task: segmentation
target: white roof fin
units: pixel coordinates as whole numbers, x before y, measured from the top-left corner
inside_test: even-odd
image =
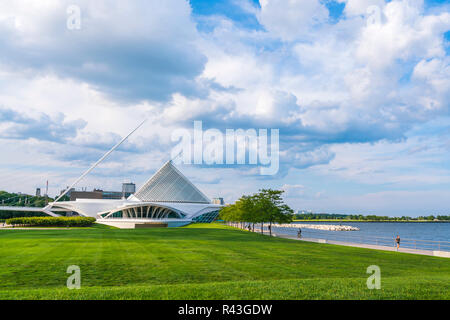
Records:
[[[171,160],[169,160],[133,195],[141,201],[162,202],[175,202],[198,203],[211,203],[210,199],[205,195],[182,174],[173,164]]]

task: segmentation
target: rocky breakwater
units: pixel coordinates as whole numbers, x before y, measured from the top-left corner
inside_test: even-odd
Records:
[[[298,228],[313,229],[331,231],[357,231],[360,229],[359,228],[351,226],[343,225],[333,225],[307,224],[273,224],[273,227],[292,228]]]

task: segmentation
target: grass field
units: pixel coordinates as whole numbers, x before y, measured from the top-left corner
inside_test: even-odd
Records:
[[[63,230],[0,230],[0,299],[450,299],[450,260],[444,258],[304,242],[269,237],[234,229],[216,224],[197,224],[182,228],[122,230],[105,227]],[[369,265],[378,265],[381,269],[381,290],[368,290],[366,284],[367,277],[366,270]],[[78,265],[81,269],[81,290],[66,289],[67,268],[71,265]]]

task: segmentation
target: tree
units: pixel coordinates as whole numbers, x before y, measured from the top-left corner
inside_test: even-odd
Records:
[[[225,221],[242,223],[245,222],[253,224],[253,231],[255,223],[261,223],[261,231],[263,234],[263,224],[266,222],[270,223],[270,235],[271,233],[271,228],[273,223],[288,223],[292,222],[293,216],[293,210],[288,205],[284,204],[283,200],[281,196],[284,191],[273,190],[269,189],[262,189],[260,192],[251,196],[242,196],[236,203],[221,209],[220,214],[220,218]]]
[[[258,213],[257,219],[262,223],[262,227],[264,222],[269,222],[269,231],[271,236],[272,224],[275,223],[288,223],[292,222],[293,218],[293,210],[289,206],[285,204],[281,196],[285,192],[281,190],[263,189],[257,194],[255,196],[254,194],[255,208]]]
[[[229,222],[234,222],[239,221],[239,219],[236,205],[234,204],[222,208],[219,215],[222,220]]]
[[[253,232],[254,230],[254,224],[258,222],[259,222],[258,215],[258,213],[254,196],[243,196],[238,200],[236,204],[238,209],[240,212],[240,216],[243,221],[246,222],[252,223],[253,227]]]

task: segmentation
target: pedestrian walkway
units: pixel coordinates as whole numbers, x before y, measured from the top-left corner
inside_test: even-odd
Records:
[[[397,248],[393,246],[394,247],[367,244],[339,241],[323,239],[311,238],[303,238],[299,239],[293,236],[282,234],[276,234],[272,233],[272,235],[277,237],[290,239],[302,241],[311,242],[331,244],[347,246],[363,248],[379,250],[388,251],[393,251],[397,252]],[[450,252],[442,251],[438,251],[424,250],[418,249],[404,248],[400,247],[398,252],[415,254],[444,257],[450,258]]]
[[[397,252],[397,249],[395,246],[389,247],[391,246],[373,245],[371,244],[357,243],[325,239],[315,238],[309,238],[305,237],[299,238],[292,235],[277,233],[272,232],[272,236],[288,239],[310,242],[329,244],[339,245],[371,249],[387,251],[392,251]],[[450,258],[450,251],[439,251],[418,249],[406,248],[399,247],[398,252],[423,255],[443,257],[446,258]],[[255,226],[255,232],[260,233],[261,229]],[[269,236],[269,234],[266,229],[263,234]]]

